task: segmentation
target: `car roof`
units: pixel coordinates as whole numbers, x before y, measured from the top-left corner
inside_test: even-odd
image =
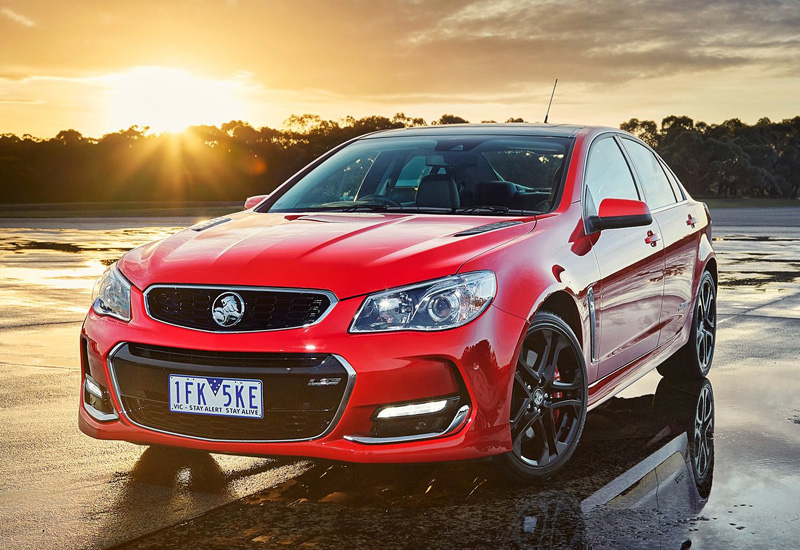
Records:
[[[370,139],[388,137],[412,137],[436,135],[440,136],[487,135],[527,135],[561,137],[572,137],[581,130],[591,128],[586,125],[514,123],[495,123],[465,124],[452,124],[394,129],[380,131],[363,136],[362,139]]]

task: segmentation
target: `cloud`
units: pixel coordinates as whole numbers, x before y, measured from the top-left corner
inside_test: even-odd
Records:
[[[0,104],[40,104],[44,102],[40,100],[21,98],[0,98]]]
[[[800,52],[800,5],[794,1],[768,0],[756,4],[742,0],[675,0],[668,2],[645,0],[596,0],[589,2],[480,0],[465,4],[426,28],[420,28],[406,38],[406,46],[436,58],[464,60],[461,76],[491,75],[511,87],[532,81],[532,76],[558,77],[588,84],[618,84],[641,78],[674,74],[687,74],[755,66],[770,70],[798,67]],[[455,71],[447,69],[449,82],[458,77]]]
[[[60,23],[47,43],[20,49],[12,37],[0,38],[0,72],[8,62],[34,67],[49,74],[69,68],[75,73],[119,71],[132,66],[153,65],[200,68],[214,78],[245,71],[266,87],[307,92],[320,91],[351,97],[392,98],[400,94],[513,95],[549,88],[553,78],[590,87],[625,84],[638,79],[676,75],[708,75],[720,70],[755,68],[770,76],[800,73],[800,3],[796,0],[577,0],[452,0],[422,1],[372,0],[239,2],[236,7],[209,0],[170,3],[157,0],[141,0],[136,3],[105,3],[102,14],[79,4],[68,9],[55,2]],[[41,68],[43,58],[49,66]]]
[[[32,27],[36,26],[36,22],[29,18],[9,8],[0,8],[0,14],[13,21],[23,26],[28,27]]]
[[[85,103],[95,106],[108,99],[93,78],[145,65],[182,69],[206,80],[245,80],[254,124],[278,123],[292,113],[314,112],[326,117],[400,112],[431,118],[448,111],[473,120],[522,116],[532,120],[544,111],[556,76],[560,82],[551,116],[610,123],[634,116],[655,118],[677,113],[705,119],[783,117],[797,114],[796,90],[800,80],[800,0],[789,0],[437,0],[339,0],[330,3],[317,0],[203,0],[115,2],[67,2],[44,0],[14,4],[31,24],[47,20],[47,41],[28,32],[18,13],[0,7],[0,14],[21,25],[0,34],[0,97],[29,97],[47,100],[39,109],[22,109],[10,103],[0,110],[0,124],[31,128],[34,111],[52,128],[77,127]],[[67,96],[75,100],[67,109]]]

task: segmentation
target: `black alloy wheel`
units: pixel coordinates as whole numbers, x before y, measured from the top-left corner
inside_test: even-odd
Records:
[[[505,476],[515,481],[529,482],[548,478],[563,467],[574,452],[584,427],[587,408],[588,390],[585,360],[577,339],[568,324],[557,315],[547,312],[536,313],[524,340],[517,363],[511,392],[510,423],[512,451],[496,458],[495,464]]]
[[[665,426],[676,428],[685,433],[687,440],[686,464],[693,476],[699,496],[704,499],[709,497],[713,480],[714,464],[714,444],[715,410],[713,389],[710,381],[706,378],[683,380],[664,378],[659,384],[654,397],[653,407],[654,429],[661,429]]]
[[[703,372],[707,373],[710,368],[714,350],[716,330],[716,290],[712,276],[703,276],[699,291],[695,313],[695,317],[697,325],[695,339],[698,364]]]
[[[708,498],[710,492],[713,474],[714,462],[714,422],[715,416],[713,392],[709,380],[704,380],[699,392],[694,419],[693,430],[689,434],[689,448],[692,467],[698,491],[703,498]]]
[[[700,379],[706,377],[712,364],[716,340],[716,327],[717,319],[716,310],[717,286],[713,276],[706,270],[701,278],[696,297],[689,341],[671,357],[658,367],[658,371],[663,377],[674,378]]]

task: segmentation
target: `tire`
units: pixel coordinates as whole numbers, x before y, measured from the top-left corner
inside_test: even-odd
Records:
[[[659,425],[672,425],[684,431],[687,437],[687,461],[700,497],[708,498],[713,480],[714,462],[714,441],[715,411],[713,389],[709,379],[690,380],[680,382],[665,378],[659,383],[655,396],[653,409]]]
[[[701,379],[708,375],[712,364],[716,339],[716,309],[717,287],[713,276],[706,270],[702,276],[699,284],[694,306],[692,323],[688,342],[656,369],[665,378]]]
[[[699,392],[692,432],[688,432],[689,438],[689,451],[693,473],[700,497],[708,499],[713,481],[714,459],[714,434],[715,412],[713,392],[709,380],[704,380]]]
[[[584,355],[575,335],[567,323],[557,315],[547,312],[536,313],[527,332],[518,359],[512,385],[510,420],[512,451],[494,458],[493,463],[504,477],[513,482],[528,483],[547,479],[563,468],[576,449],[584,427],[587,409],[588,387]]]

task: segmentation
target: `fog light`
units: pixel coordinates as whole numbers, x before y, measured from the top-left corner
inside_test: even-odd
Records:
[[[85,388],[88,393],[100,399],[104,399],[103,391],[100,385],[95,382],[91,377],[87,376],[85,382]]]
[[[433,436],[445,432],[452,422],[460,406],[464,404],[461,396],[454,395],[432,400],[385,405],[377,410],[373,417],[373,423],[370,436],[380,438]]]
[[[449,402],[446,398],[441,400],[397,406],[389,406],[382,409],[378,413],[376,419],[386,419],[420,415],[433,414],[443,411]]]
[[[462,427],[468,418],[470,409],[468,397],[460,395],[454,395],[432,400],[401,404],[387,405],[377,409],[372,418],[373,422],[369,435],[356,434],[343,436],[346,440],[366,444],[382,444],[429,439],[453,433]]]
[[[119,419],[114,409],[106,390],[90,376],[86,374],[84,382],[84,403],[86,411],[97,420],[105,422]]]

